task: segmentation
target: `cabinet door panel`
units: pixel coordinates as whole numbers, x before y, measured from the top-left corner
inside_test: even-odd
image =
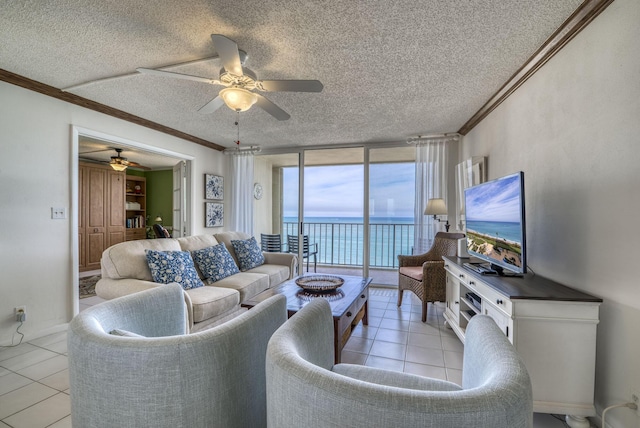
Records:
[[[88,172],[88,193],[86,196],[88,212],[87,213],[87,226],[89,229],[96,228],[102,228],[106,227],[105,191],[106,177],[107,170],[95,169],[90,169]],[[90,233],[97,233],[94,231],[90,231]]]

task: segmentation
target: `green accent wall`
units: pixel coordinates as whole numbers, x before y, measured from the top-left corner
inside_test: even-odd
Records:
[[[158,216],[162,217],[163,221],[162,223],[165,227],[173,225],[173,206],[172,202],[173,184],[173,170],[162,170],[160,171],[149,171],[145,172],[147,191],[147,213],[150,217],[150,223],[154,224],[154,219]]]

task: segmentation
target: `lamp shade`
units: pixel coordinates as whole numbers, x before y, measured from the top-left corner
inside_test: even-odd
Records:
[[[424,213],[426,215],[447,215],[447,209],[443,198],[434,198],[433,199],[429,199]]]
[[[226,105],[232,110],[241,112],[249,109],[257,100],[257,96],[253,93],[243,88],[232,87],[223,89],[219,93]]]
[[[126,170],[128,166],[117,162],[112,162],[114,161],[110,162],[111,167],[116,171],[122,171]]]
[[[161,223],[163,220],[161,216],[157,216],[154,221],[158,223]]]

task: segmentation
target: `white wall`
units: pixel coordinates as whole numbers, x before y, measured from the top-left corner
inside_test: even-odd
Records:
[[[254,160],[254,183],[261,183],[263,190],[263,197],[259,200],[254,200],[253,212],[254,220],[254,235],[259,242],[261,233],[269,234],[273,233],[272,228],[272,163],[264,158],[255,155]]]
[[[21,330],[26,336],[24,340],[63,328],[73,315],[72,248],[71,219],[76,213],[71,212],[71,125],[89,129],[192,156],[194,221],[192,234],[215,233],[217,229],[204,229],[204,172],[227,173],[223,156],[217,151],[77,106],[5,83],[0,81],[0,229],[0,343],[5,345],[10,342],[17,326],[14,315],[14,306],[26,305],[28,317]],[[51,220],[50,207],[66,207],[67,220]]]
[[[460,160],[475,156],[487,156],[490,180],[520,170],[525,171],[528,263],[537,274],[603,298],[598,329],[596,381],[596,405],[598,413],[611,404],[629,401],[631,389],[640,390],[640,343],[639,339],[640,311],[638,261],[640,194],[640,3],[636,0],[616,0],[557,55],[465,137],[462,144]],[[630,409],[615,409],[607,414],[608,426],[621,427],[638,426],[639,420]]]

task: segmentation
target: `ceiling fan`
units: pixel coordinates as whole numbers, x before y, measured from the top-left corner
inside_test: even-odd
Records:
[[[290,118],[289,114],[263,96],[253,91],[254,89],[267,92],[279,92],[283,91],[300,92],[322,92],[323,84],[317,80],[258,80],[255,73],[249,69],[244,67],[241,57],[246,58],[246,53],[238,49],[236,42],[222,35],[212,33],[211,38],[223,65],[218,79],[214,79],[166,71],[144,68],[137,68],[138,72],[147,74],[184,79],[225,86],[220,92],[218,96],[197,110],[202,113],[212,113],[225,104],[231,109],[238,112],[245,111],[255,104],[279,120],[286,120]]]
[[[113,148],[116,152],[116,156],[111,156],[111,161],[102,161],[98,160],[98,162],[104,163],[108,163],[114,170],[119,171],[123,171],[130,167],[138,168],[145,170],[149,170],[151,169],[136,162],[128,161],[127,158],[121,156],[123,149],[119,148]],[[107,149],[105,150],[98,150],[100,151],[81,153],[84,154],[102,152],[108,150],[113,150],[111,149]],[[97,160],[91,159],[86,159],[94,162]]]

